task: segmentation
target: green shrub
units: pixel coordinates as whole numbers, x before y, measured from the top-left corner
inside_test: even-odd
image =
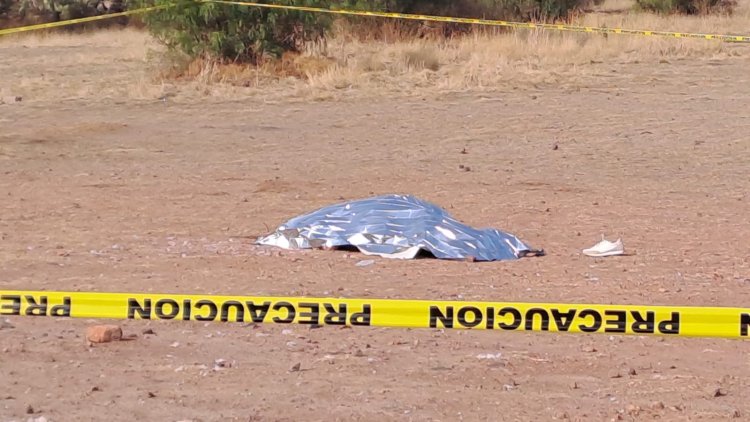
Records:
[[[13,25],[59,21],[123,11],[127,8],[126,0],[0,0],[0,18]],[[88,27],[128,23],[126,18],[101,21],[94,25],[88,25]],[[84,27],[80,26],[65,28],[61,30],[78,30]]]
[[[637,4],[640,9],[664,14],[677,13],[693,15],[703,15],[713,13],[731,13],[738,2],[734,0],[637,0]]]
[[[521,19],[525,20],[554,19],[567,18],[568,14],[589,4],[589,0],[377,0],[373,1],[363,0],[350,0],[336,3],[346,7],[364,10],[375,10],[402,13],[411,13],[471,18],[502,19]]]
[[[172,50],[184,53],[193,58],[201,57],[241,62],[257,63],[269,56],[277,57],[286,51],[300,51],[306,42],[320,40],[323,36],[330,23],[331,16],[293,11],[181,0],[175,5],[143,16],[143,21],[155,37]],[[313,0],[277,0],[275,4],[320,6],[322,2]],[[155,2],[141,3],[142,6],[172,4],[172,0],[156,0]]]
[[[11,9],[12,4],[13,4],[12,0],[0,0],[0,17],[5,17]]]
[[[237,62],[257,63],[268,57],[279,57],[284,51],[300,51],[306,42],[323,39],[333,17],[325,14],[211,3],[189,0],[180,0],[176,5],[144,16],[143,21],[155,37],[172,50],[186,54],[193,58],[202,57]],[[347,9],[442,15],[462,17],[480,17],[496,19],[556,19],[566,17],[569,13],[590,0],[277,0],[272,3],[280,4]],[[171,0],[138,0],[138,6],[175,4]],[[360,22],[375,22],[373,18],[353,18]],[[372,27],[365,24],[364,31]]]

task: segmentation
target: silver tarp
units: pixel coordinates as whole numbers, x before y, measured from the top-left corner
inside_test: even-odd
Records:
[[[515,236],[496,229],[476,229],[463,224],[452,217],[444,210],[430,203],[410,195],[385,195],[327,206],[311,213],[295,217],[279,227],[275,232],[257,240],[258,244],[275,246],[287,249],[330,248],[354,246],[367,255],[377,255],[389,258],[413,259],[422,249],[441,259],[466,259],[480,261],[511,260],[528,255],[541,255],[544,251],[532,249]]]

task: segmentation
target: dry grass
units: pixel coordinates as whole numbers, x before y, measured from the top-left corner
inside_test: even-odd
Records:
[[[379,27],[378,33],[363,37],[349,26],[341,25],[325,47],[313,46],[303,55],[287,55],[281,60],[258,68],[202,62],[186,63],[177,69],[166,67],[162,49],[144,32],[132,29],[99,31],[87,34],[33,35],[0,39],[0,55],[9,60],[0,61],[0,95],[20,95],[30,99],[107,98],[116,99],[155,100],[166,96],[181,99],[210,96],[225,98],[235,96],[297,97],[323,99],[334,97],[339,93],[426,93],[502,89],[511,87],[548,84],[574,88],[589,79],[612,73],[620,65],[630,63],[657,63],[684,58],[699,60],[747,56],[750,49],[745,45],[731,45],[713,41],[618,35],[607,36],[530,30],[504,31],[484,30],[450,40],[406,36],[396,22]],[[744,33],[750,18],[750,0],[741,1],[739,10],[732,16],[687,17],[683,16],[660,16],[632,11],[623,0],[611,0],[596,11],[583,16],[575,23],[583,25],[697,32]]]
[[[374,40],[361,41],[347,33],[347,27],[329,43],[328,54],[336,58],[337,65],[311,78],[308,84],[311,92],[323,93],[345,88],[388,89],[393,92],[415,91],[426,89],[452,91],[501,88],[522,85],[556,84],[573,86],[588,78],[611,72],[612,68],[625,63],[651,62],[658,63],[682,58],[701,59],[720,59],[749,54],[749,47],[702,40],[616,35],[609,36],[529,30],[503,32],[490,30],[476,31],[470,36],[445,41],[406,39],[395,34]],[[667,17],[635,12],[631,8],[619,13],[589,13],[579,18],[574,24],[593,26],[722,33],[726,31],[742,33],[750,18],[750,1],[745,0],[739,12],[730,17],[720,16],[698,17],[672,16]],[[617,8],[625,7],[623,0],[615,0]],[[605,2],[603,10],[611,10],[612,6]]]

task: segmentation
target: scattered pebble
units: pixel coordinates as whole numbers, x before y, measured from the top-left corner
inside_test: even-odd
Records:
[[[483,360],[488,359],[494,360],[495,359],[499,359],[502,355],[503,354],[499,352],[495,354],[489,353],[478,354],[476,357],[479,359]]]
[[[296,372],[300,371],[301,367],[301,363],[297,363],[291,367],[289,371],[290,372]]]
[[[375,261],[373,260],[362,260],[354,264],[358,267],[363,267],[371,265],[375,263]]]
[[[0,104],[11,104],[18,103],[22,102],[22,97],[20,96],[8,96],[0,98]]]
[[[170,346],[174,348],[176,348],[180,346],[180,343],[179,342],[175,342],[170,345]]]
[[[214,362],[213,370],[216,371],[228,368],[231,368],[234,364],[229,362],[224,359],[216,359]]]
[[[10,321],[9,319],[5,319],[1,321],[0,322],[0,330],[7,329],[14,329],[15,327]]]
[[[721,388],[717,388],[714,392],[713,397],[720,397],[725,396],[728,394],[725,390]]]
[[[626,408],[627,413],[631,415],[636,416],[639,414],[642,409],[638,406],[634,405],[630,404],[632,405],[628,405]]]
[[[86,331],[86,339],[92,343],[106,343],[114,341],[118,341],[122,339],[122,329],[116,325],[99,325],[88,327]]]
[[[149,328],[142,331],[142,334],[145,335],[155,335],[157,334],[153,331],[154,330]]]
[[[664,403],[660,401],[655,401],[650,404],[650,408],[654,410],[663,410],[665,407]]]

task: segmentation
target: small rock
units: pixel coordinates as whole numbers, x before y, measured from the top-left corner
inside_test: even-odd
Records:
[[[218,359],[214,361],[214,370],[218,370],[226,368],[231,368],[233,364],[223,359]]]
[[[465,149],[467,148],[463,148],[460,153],[463,154],[468,154],[467,150]]]
[[[35,412],[32,406],[30,405],[28,405],[26,409],[26,413],[29,414],[34,414]]]
[[[179,342],[175,342],[170,345],[170,346],[174,348],[176,348],[180,346],[180,343]]]
[[[86,339],[92,343],[105,343],[114,341],[118,341],[122,339],[122,331],[120,327],[116,325],[99,325],[97,326],[92,326],[87,328],[86,333]]]
[[[155,335],[157,334],[153,331],[154,330],[149,328],[142,331],[142,334],[145,335]]]
[[[722,388],[718,388],[714,391],[713,396],[714,397],[719,397],[726,396],[728,393],[724,390]]]
[[[628,373],[630,376],[634,376],[638,374],[637,373],[635,369],[633,368],[631,368]]]
[[[481,360],[492,360],[499,359],[502,357],[502,353],[499,352],[494,354],[492,353],[486,353],[478,354],[476,357]]]
[[[358,267],[363,267],[371,265],[375,263],[375,261],[373,260],[364,260],[357,262],[355,265]]]
[[[737,409],[735,409],[732,414],[732,417],[735,418],[740,418],[741,416],[741,412]]]
[[[94,386],[93,388],[92,386],[91,392],[100,392],[101,390],[98,386]]]
[[[588,346],[584,346],[582,349],[583,352],[590,353],[597,352],[597,349],[594,347],[590,345],[586,345]]]
[[[552,149],[554,150],[558,150],[559,149],[559,145],[556,143],[554,144]]]
[[[660,401],[655,401],[650,404],[650,408],[654,410],[663,410],[665,407],[664,403]]]
[[[642,409],[638,406],[632,405],[633,404],[626,406],[626,410],[629,415],[637,416],[641,410]]]
[[[156,398],[156,394],[152,392],[148,392],[147,394],[148,398]]]
[[[0,98],[0,104],[11,104],[18,103],[22,101],[22,97],[20,96],[5,96],[7,97]]]
[[[297,363],[291,367],[289,371],[290,372],[296,372],[300,371],[301,367],[301,363]]]
[[[359,349],[355,352],[354,356],[357,357],[363,357],[364,355],[363,351],[360,349]]]
[[[0,330],[7,329],[12,329],[16,327],[11,323],[9,319],[5,319],[1,321],[0,322]]]

